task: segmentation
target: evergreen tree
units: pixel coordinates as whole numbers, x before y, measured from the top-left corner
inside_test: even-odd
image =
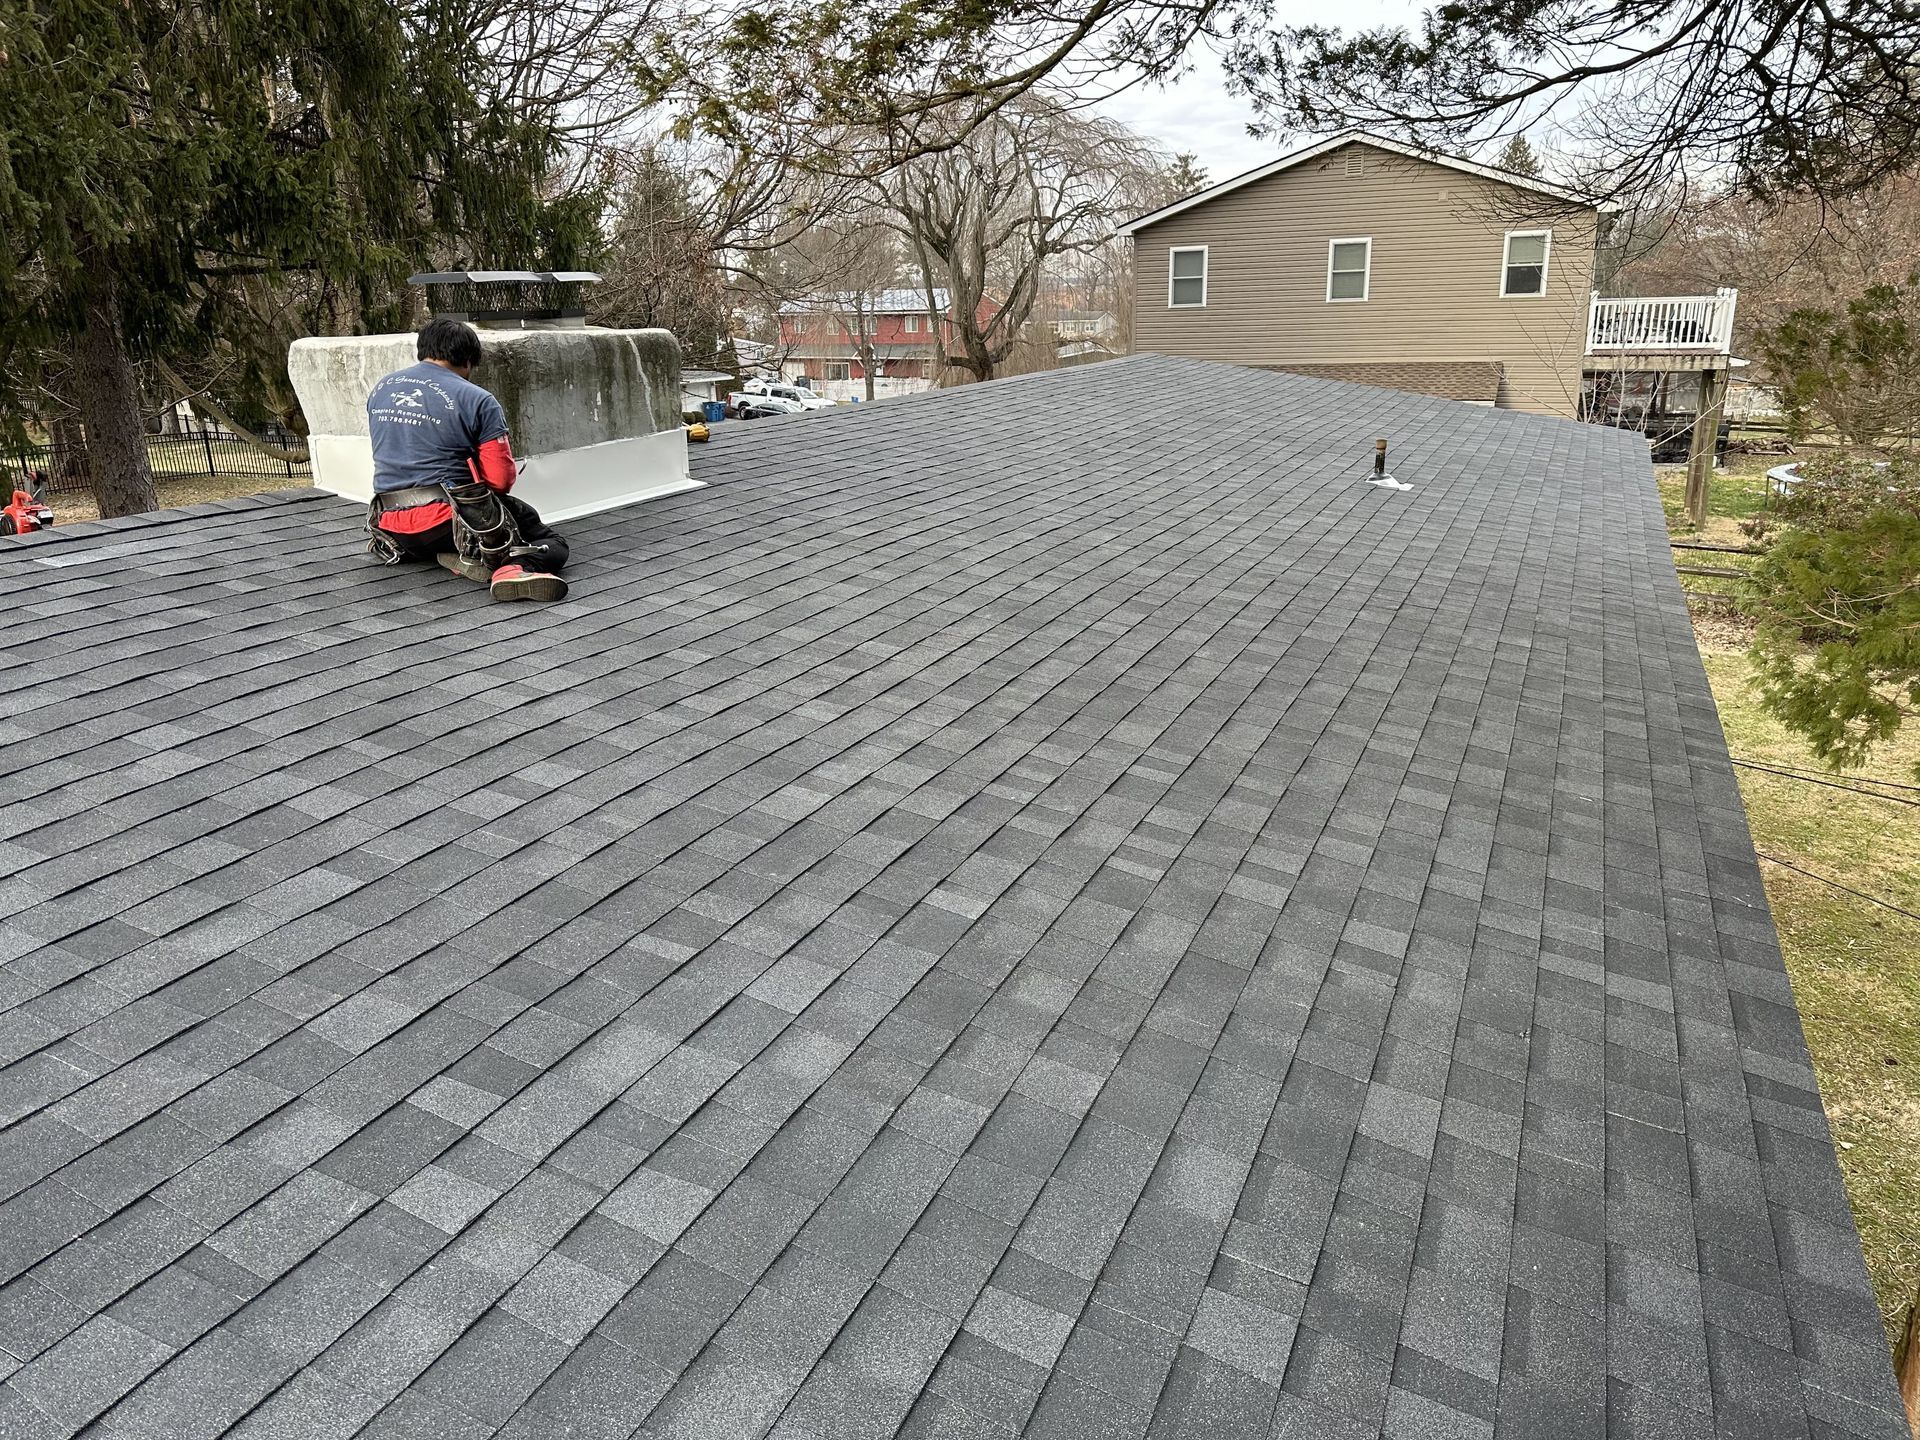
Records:
[[[1541,165],[1536,153],[1524,135],[1517,134],[1511,137],[1494,162],[1496,167],[1514,174],[1535,178],[1541,176]]]
[[[1743,605],[1757,623],[1752,655],[1764,705],[1784,725],[1808,739],[1816,755],[1835,767],[1859,765],[1920,711],[1920,493],[1920,461],[1898,453],[1880,464],[1862,458],[1822,458],[1802,465],[1800,485],[1753,530],[1771,543],[1750,574]]]
[[[590,315],[595,324],[666,328],[679,338],[687,363],[704,367],[720,364],[730,331],[725,282],[715,260],[719,247],[691,184],[687,157],[661,145],[641,145],[623,157],[623,175],[616,186],[600,284],[589,292]]]
[[[1778,325],[1760,329],[1754,338],[1761,357],[1778,389],[1790,433],[1800,439],[1824,422],[1853,444],[1876,445],[1890,436],[1907,436],[1920,426],[1920,276],[1912,276],[1902,285],[1878,284],[1846,302],[1844,310],[1807,306],[1790,311]]]
[[[236,278],[306,272],[354,292],[363,323],[399,324],[403,276],[413,264],[465,260],[572,263],[593,227],[588,196],[548,203],[538,188],[558,149],[553,128],[484,97],[476,81],[488,62],[480,40],[442,5],[395,5],[386,0],[234,0],[218,6],[182,6],[162,0],[15,0],[0,11],[0,374],[31,381],[38,355],[67,354],[102,515],[128,514],[157,504],[145,449],[135,357],[161,352],[189,328],[217,331],[219,294]],[[19,391],[0,399],[10,429],[23,425]]]
[[[1208,173],[1205,167],[1200,165],[1196,154],[1189,152],[1176,154],[1173,164],[1167,172],[1167,187],[1175,198],[1183,198],[1204,189],[1208,182]]]

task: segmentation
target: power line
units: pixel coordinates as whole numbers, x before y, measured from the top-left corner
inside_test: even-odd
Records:
[[[1807,783],[1819,785],[1899,805],[1920,808],[1920,800],[1887,794],[1813,774],[1751,761],[1732,759],[1731,763],[1737,766]],[[1920,787],[1897,785],[1897,783],[1868,780],[1868,784],[1884,784],[1907,790],[1920,790]]]
[[[1836,881],[1776,856],[1755,850],[1758,858],[1782,867],[1865,901],[1879,908],[1885,909],[1920,923],[1920,914]]]
[[[1833,774],[1831,770],[1789,764],[1785,762],[1756,762],[1735,760],[1735,763],[1766,765],[1776,769],[1812,776],[1825,776]],[[1860,783],[1916,792],[1920,792],[1920,785],[1911,784],[1862,776],[1848,776],[1847,779]]]

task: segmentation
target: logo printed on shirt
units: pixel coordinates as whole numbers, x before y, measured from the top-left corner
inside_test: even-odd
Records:
[[[506,432],[507,425],[498,401],[480,387],[426,362],[384,376],[372,387],[366,406],[377,490],[392,490],[418,485],[465,483],[470,477],[469,458],[479,445]]]

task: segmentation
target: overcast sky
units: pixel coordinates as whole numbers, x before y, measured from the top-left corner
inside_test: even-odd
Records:
[[[1140,86],[1103,104],[1101,108],[1171,153],[1194,152],[1211,181],[1219,181],[1268,161],[1292,146],[1253,140],[1245,132],[1255,115],[1245,101],[1227,94],[1219,67],[1210,53],[1195,54],[1193,71],[1164,89]],[[1291,0],[1279,10],[1286,24],[1324,24],[1355,28],[1414,23],[1426,6],[1401,0]]]

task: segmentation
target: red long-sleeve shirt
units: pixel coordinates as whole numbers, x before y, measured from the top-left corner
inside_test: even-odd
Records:
[[[510,491],[517,477],[518,469],[507,435],[503,434],[481,444],[477,451],[477,462],[472,466],[479,481],[499,493],[504,494]]]

